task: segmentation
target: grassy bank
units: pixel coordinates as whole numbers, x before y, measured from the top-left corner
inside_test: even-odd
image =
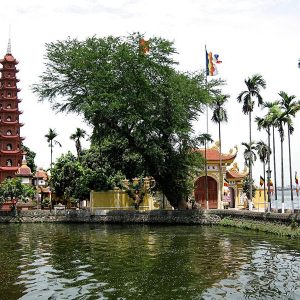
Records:
[[[263,221],[253,220],[239,219],[235,218],[225,217],[220,221],[220,225],[225,226],[237,227],[237,228],[254,230],[259,231],[263,231],[263,232],[275,234],[281,236],[286,236],[294,238],[300,238],[300,228],[297,223],[292,221],[290,224],[286,224],[274,223]]]

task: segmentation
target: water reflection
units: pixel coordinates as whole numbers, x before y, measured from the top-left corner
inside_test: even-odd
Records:
[[[0,280],[5,284],[0,285],[0,299],[144,299],[300,299],[300,246],[298,241],[266,235],[261,233],[218,227],[180,226],[124,226],[65,224],[10,224],[0,226]]]

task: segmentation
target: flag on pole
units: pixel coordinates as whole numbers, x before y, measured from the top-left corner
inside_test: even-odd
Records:
[[[228,193],[228,189],[229,191],[228,186],[229,182],[228,181],[226,178],[224,178],[223,191],[225,197]]]
[[[216,65],[221,63],[223,62],[219,60],[219,56],[218,54],[214,54],[211,52],[207,52],[206,48],[205,46],[206,62],[206,75],[209,76],[214,76],[218,74],[217,66]]]
[[[260,178],[260,185],[261,187],[264,183],[265,182],[263,177],[261,175]]]
[[[150,48],[149,44],[150,44],[149,40],[146,40],[142,38],[139,41],[139,43],[140,53],[147,54],[149,52]]]
[[[295,172],[295,178],[296,188],[297,198],[299,194],[299,182],[297,172]]]
[[[273,189],[273,183],[271,178],[270,177],[269,182],[267,185],[271,187],[270,188],[271,195],[273,195],[274,190]]]

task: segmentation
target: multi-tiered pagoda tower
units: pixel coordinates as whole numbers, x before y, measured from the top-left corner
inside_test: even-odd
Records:
[[[0,182],[7,178],[12,178],[16,176],[16,173],[21,165],[22,161],[22,156],[21,141],[24,139],[20,137],[20,128],[24,125],[19,122],[19,117],[22,112],[20,111],[18,106],[21,101],[18,97],[18,92],[21,90],[17,88],[17,82],[19,81],[16,77],[16,73],[18,73],[16,66],[19,62],[11,55],[11,43],[9,38],[7,53],[0,61],[3,67],[0,70],[1,74],[0,83]]]

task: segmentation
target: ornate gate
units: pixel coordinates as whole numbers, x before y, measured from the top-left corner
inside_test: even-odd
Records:
[[[209,176],[207,177],[208,191],[208,208],[211,209],[217,209],[218,207],[218,197],[217,184],[216,180]],[[203,177],[198,178],[195,183],[195,192],[194,190],[195,197],[195,201],[199,204],[200,204],[202,208],[206,209],[207,208],[206,203],[206,197],[205,180],[205,176],[201,176]]]

